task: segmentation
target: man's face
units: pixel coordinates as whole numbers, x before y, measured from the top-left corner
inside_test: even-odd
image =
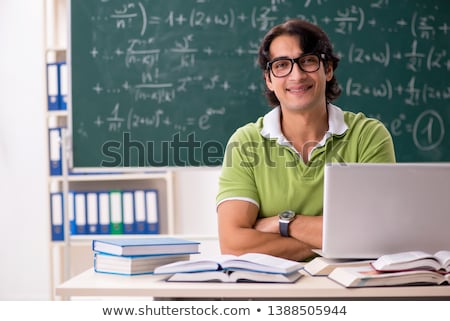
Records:
[[[324,69],[324,64],[320,60],[320,68],[314,72],[307,72],[303,71],[299,68],[298,64],[294,64],[291,73],[283,77],[277,78],[270,71],[270,76],[266,71],[265,78],[268,88],[274,92],[280,102],[281,108],[286,111],[301,112],[309,110],[313,108],[322,108],[326,105],[325,90],[327,81],[331,80],[334,73],[330,64],[327,70]],[[270,46],[270,52],[271,60],[281,57],[296,58],[300,56],[304,53],[300,47],[300,43],[298,37],[287,35],[281,35],[274,39]]]

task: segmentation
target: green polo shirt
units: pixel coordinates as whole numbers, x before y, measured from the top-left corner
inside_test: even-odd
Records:
[[[309,162],[305,163],[300,155],[287,140],[281,132],[280,121],[280,107],[275,108],[263,117],[238,129],[231,137],[227,145],[219,181],[219,190],[216,200],[218,204],[227,200],[244,200],[253,203],[259,207],[259,217],[266,217],[273,216],[286,209],[293,210],[304,215],[321,215],[323,207],[323,189],[324,165],[331,162],[350,163],[390,163],[395,162],[395,156],[392,138],[385,126],[378,120],[366,117],[365,114],[342,111],[339,107],[328,104],[329,131],[325,135],[321,142],[314,142],[315,147],[310,153]]]

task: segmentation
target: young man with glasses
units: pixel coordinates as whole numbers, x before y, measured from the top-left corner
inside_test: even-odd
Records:
[[[341,91],[334,74],[339,61],[327,36],[318,26],[302,20],[293,19],[271,29],[264,38],[259,49],[259,64],[263,72],[266,85],[266,96],[273,109],[254,123],[248,124],[237,130],[229,140],[219,181],[219,192],[217,196],[217,209],[221,252],[239,255],[248,252],[260,252],[295,260],[304,260],[314,255],[312,249],[322,248],[323,177],[325,164],[331,162],[395,162],[395,154],[391,136],[381,122],[355,113],[344,111],[331,103],[339,96]]]

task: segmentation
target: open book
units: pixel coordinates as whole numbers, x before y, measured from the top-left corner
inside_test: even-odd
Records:
[[[228,255],[223,255],[209,259],[198,259],[175,262],[157,267],[154,271],[155,274],[168,274],[192,272],[198,272],[224,270],[243,270],[279,274],[289,274],[297,271],[301,269],[303,264],[298,262],[269,255],[257,253],[248,253],[240,256]]]
[[[366,266],[370,264],[373,260],[360,260],[338,259],[334,259],[322,257],[316,257],[305,264],[303,268],[306,272],[313,276],[326,276],[330,274],[334,269],[338,267],[361,266]]]
[[[379,271],[386,271],[384,272],[393,271],[416,270],[432,270],[436,271],[440,270],[449,273],[450,271],[450,251],[446,251],[442,250],[432,254],[421,251],[414,251],[389,254],[381,256],[371,264],[373,268]]]
[[[212,271],[180,273],[176,273],[170,276],[166,281],[175,282],[247,282],[270,283],[293,283],[304,275],[297,271],[288,274],[270,273],[259,272],[247,270],[219,270],[217,271]]]
[[[328,276],[328,278],[346,287],[366,287],[389,286],[412,285],[424,285],[428,284],[433,285],[438,285],[450,282],[450,274],[443,274],[437,271],[423,270],[412,270],[397,272],[381,272],[374,269],[370,266],[354,267],[339,267],[333,270]]]

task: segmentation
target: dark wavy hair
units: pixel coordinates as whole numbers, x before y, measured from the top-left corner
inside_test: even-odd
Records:
[[[334,71],[337,67],[339,62],[339,57],[333,51],[333,47],[326,33],[316,25],[300,19],[292,19],[272,28],[264,37],[259,50],[258,63],[264,74],[269,71],[267,69],[267,63],[271,60],[269,48],[273,40],[279,36],[284,35],[297,36],[300,41],[300,46],[304,53],[321,53],[325,54],[325,58],[323,62],[326,69],[331,62]],[[333,72],[333,77],[326,85],[326,100],[330,102],[338,98],[341,93],[341,89]],[[278,99],[274,93],[266,87],[265,94],[268,101],[271,106],[277,106],[280,104]]]

